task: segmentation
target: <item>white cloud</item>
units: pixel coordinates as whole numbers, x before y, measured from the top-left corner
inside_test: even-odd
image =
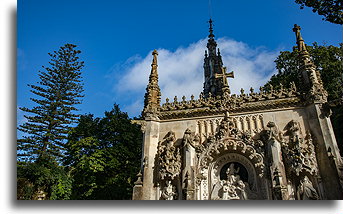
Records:
[[[162,97],[162,104],[167,97],[172,101],[175,95],[180,99],[184,94],[188,99],[192,94],[197,98],[200,93],[203,89],[203,61],[207,40],[203,39],[186,47],[180,47],[174,52],[164,49],[158,49],[158,63],[159,85],[161,89]],[[238,42],[227,38],[219,38],[217,41],[222,57],[224,65],[228,68],[228,71],[234,71],[235,79],[229,79],[230,88],[232,93],[239,93],[241,87],[247,91],[251,87],[257,89],[268,81],[271,75],[276,72],[274,62],[279,53],[279,50],[267,50],[261,47],[253,48],[242,42]],[[113,74],[120,72],[124,76],[115,75],[116,83],[114,89],[117,98],[125,102],[123,110],[128,111],[130,116],[135,116],[139,114],[143,107],[143,99],[151,68],[152,56],[150,51],[144,58],[137,56],[133,56],[121,65],[112,67]]]

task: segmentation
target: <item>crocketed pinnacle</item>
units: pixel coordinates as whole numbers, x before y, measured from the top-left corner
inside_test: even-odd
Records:
[[[155,116],[158,111],[160,107],[160,103],[161,97],[160,89],[158,83],[158,77],[157,66],[158,68],[157,60],[158,52],[155,50],[152,52],[153,58],[151,66],[151,70],[149,78],[149,82],[147,86],[145,95],[144,104],[143,116]]]
[[[205,79],[204,86],[204,97],[215,96],[222,96],[224,92],[230,93],[229,86],[227,80],[228,76],[229,77],[233,78],[233,72],[227,73],[226,71],[226,67],[223,67],[222,57],[220,53],[219,48],[217,50],[217,44],[214,38],[213,29],[213,22],[211,18],[208,23],[209,23],[209,31],[207,47],[208,50],[205,51],[204,66],[204,75]]]
[[[317,101],[326,102],[327,98],[327,93],[323,86],[320,73],[316,67],[311,59],[309,52],[307,51],[305,43],[303,38],[302,37],[300,32],[301,28],[296,24],[295,23],[293,30],[294,33],[295,31],[296,38],[296,42],[298,47],[299,55],[299,63],[301,79],[302,84],[301,86],[309,99],[313,101]]]

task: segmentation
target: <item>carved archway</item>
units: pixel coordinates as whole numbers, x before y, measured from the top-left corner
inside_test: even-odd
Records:
[[[247,170],[248,178],[247,186],[250,186],[251,191],[251,195],[255,194],[252,199],[266,199],[266,185],[261,179],[264,175],[264,159],[263,155],[257,152],[255,148],[239,139],[229,137],[211,143],[199,156],[199,176],[200,180],[199,184],[200,193],[197,195],[202,199],[206,199],[215,200],[219,197],[213,197],[213,194],[217,194],[218,188],[218,182],[220,182],[220,171],[226,164],[235,162],[241,164]]]
[[[256,170],[258,176],[263,178],[264,170],[264,160],[263,155],[257,152],[255,148],[251,145],[249,145],[242,141],[234,138],[227,138],[220,140],[213,143],[204,151],[203,151],[200,157],[200,169],[206,168],[218,158],[224,154],[231,153],[235,153],[240,154],[248,159],[253,165]]]
[[[213,164],[212,171],[213,179],[218,180],[216,179],[220,179],[220,174],[226,166],[227,165],[231,163],[237,163],[242,166],[238,166],[240,167],[244,166],[243,167],[245,168],[240,170],[246,170],[247,174],[247,180],[244,178],[241,179],[249,183],[249,186],[255,190],[257,189],[257,182],[256,184],[257,178],[256,171],[253,165],[247,158],[240,154],[236,153],[228,153],[217,159],[217,161]],[[237,164],[234,165],[237,167]]]

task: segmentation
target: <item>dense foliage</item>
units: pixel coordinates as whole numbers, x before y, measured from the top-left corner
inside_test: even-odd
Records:
[[[114,105],[113,109],[105,113],[104,118],[95,118],[90,114],[81,116],[78,124],[71,132],[67,145],[67,156],[64,163],[71,167],[71,174],[74,179],[72,191],[72,199],[131,199],[133,185],[140,167],[142,135],[138,125],[132,124],[127,114],[120,111],[118,105]]]
[[[330,45],[331,46],[324,46],[314,43],[313,46],[306,46],[309,52],[315,65],[320,72],[324,87],[328,93],[328,102],[342,98],[343,94],[343,44],[338,47]],[[287,85],[293,80],[299,88],[300,83],[298,74],[299,70],[298,53],[296,49],[292,52],[286,51],[281,52],[275,61],[278,72],[277,74],[272,76],[268,83],[264,86],[266,87],[270,84],[274,86],[274,88],[278,88],[280,84]],[[337,106],[332,108],[331,120],[341,153],[343,152],[343,110],[342,106]]]
[[[19,108],[26,113],[25,117],[28,121],[18,127],[24,137],[17,140],[17,199],[24,200],[38,199],[53,200],[84,199],[131,199],[133,184],[140,167],[142,134],[138,125],[133,124],[127,114],[120,111],[118,105],[114,105],[113,109],[105,113],[104,118],[95,118],[90,114],[80,116],[76,112],[76,105],[81,103],[83,88],[81,81],[81,71],[84,63],[79,58],[80,51],[75,49],[75,45],[67,44],[50,55],[51,59],[49,67],[42,67],[46,70],[39,73],[40,81],[35,85],[29,85],[34,96],[30,99],[37,105],[32,108]]]
[[[37,200],[40,194],[44,194],[45,195],[44,199],[57,200],[66,200],[70,199],[72,187],[72,182],[73,180],[68,171],[67,172],[68,168],[61,166],[56,162],[52,162],[49,160],[40,159],[39,162],[26,163],[20,162],[17,165],[17,199],[24,200]]]
[[[300,8],[302,9],[306,6],[311,7],[313,12],[323,16],[325,17],[323,19],[332,23],[343,25],[343,1],[341,0],[295,0],[296,3],[300,4]]]

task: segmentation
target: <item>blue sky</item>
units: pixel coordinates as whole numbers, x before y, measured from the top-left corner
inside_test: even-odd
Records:
[[[203,82],[202,63],[208,32],[209,0],[140,1],[80,0],[18,0],[17,53],[17,106],[31,107],[35,104],[28,100],[32,95],[27,84],[35,84],[38,80],[38,70],[42,70],[42,65],[48,65],[49,59],[48,53],[52,52],[67,43],[75,43],[82,52],[81,58],[85,63],[83,77],[85,92],[84,103],[78,106],[82,113],[90,113],[101,116],[116,103],[131,116],[137,116],[141,111],[152,58],[150,52],[156,48],[159,52],[159,71],[163,102],[166,97],[172,98],[176,95],[180,97],[184,94],[188,97],[201,91]],[[212,0],[212,17],[214,21],[214,33],[223,54],[224,65],[235,72],[235,78],[228,81],[235,93],[242,87],[248,90],[249,86],[256,88],[264,83],[275,71],[273,61],[281,50],[291,50],[295,43],[295,38],[292,28],[295,23],[302,27],[302,34],[307,44],[316,42],[320,44],[337,45],[342,41],[342,26],[323,21],[321,16],[314,14],[308,7],[301,11],[295,1],[256,0],[236,1]],[[23,122],[23,112],[18,111],[18,123]]]

